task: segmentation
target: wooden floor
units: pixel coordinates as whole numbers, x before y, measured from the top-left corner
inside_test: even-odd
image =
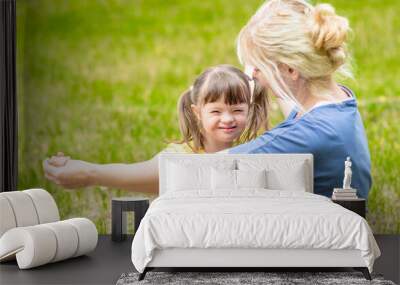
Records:
[[[119,277],[122,273],[135,271],[130,259],[130,252],[132,237],[122,242],[111,242],[111,236],[99,236],[99,242],[95,251],[86,256],[83,256],[27,270],[19,270],[15,261],[0,264],[0,285],[17,284],[115,284]],[[385,278],[393,281],[398,284],[400,280],[400,236],[388,235],[376,235],[375,237],[382,252],[382,256],[375,262],[374,273],[379,273],[383,274]],[[316,271],[311,268],[304,271]],[[333,267],[328,271],[336,271]],[[345,269],[338,268],[337,271],[341,271]],[[279,271],[286,270],[281,268]],[[288,268],[287,271],[293,271]]]
[[[25,270],[19,270],[16,261],[0,264],[0,285],[17,284],[115,284],[122,273],[127,272],[131,272],[135,270],[131,261],[130,255],[132,238],[123,242],[111,242],[111,235],[99,236],[98,244],[95,250],[87,255],[41,266],[36,268]]]

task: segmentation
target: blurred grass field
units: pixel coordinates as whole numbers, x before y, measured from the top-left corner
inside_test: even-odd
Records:
[[[259,0],[156,1],[120,0],[101,1],[87,0],[17,0],[17,42],[19,130],[19,189],[38,187],[47,189],[55,197],[62,218],[81,216],[88,217],[95,222],[100,233],[110,233],[110,199],[115,196],[145,196],[145,194],[127,192],[117,189],[108,190],[103,187],[66,191],[44,179],[41,164],[43,160],[61,150],[73,158],[101,163],[142,161],[150,158],[165,147],[166,140],[179,138],[176,104],[178,97],[204,68],[221,63],[238,64],[235,51],[235,39],[240,29],[263,2]],[[400,17],[400,3],[396,0],[337,0],[328,2],[335,6],[338,13],[348,17],[353,29],[351,48],[354,57],[355,81],[344,82],[356,92],[368,138],[372,161],[373,188],[370,193],[368,219],[375,233],[400,233]],[[275,108],[272,117],[272,126],[280,121],[282,117]]]

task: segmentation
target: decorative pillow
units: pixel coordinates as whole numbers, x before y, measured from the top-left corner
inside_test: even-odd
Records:
[[[212,190],[228,190],[232,191],[234,190],[238,190],[242,188],[266,188],[267,184],[266,175],[266,170],[231,170],[217,169],[213,168],[211,172],[211,186]]]
[[[237,188],[267,188],[267,171],[264,169],[260,170],[236,170],[237,180],[236,178],[237,184]]]
[[[212,168],[211,173],[211,189],[214,190],[223,189],[233,191],[231,190],[236,190],[236,170],[229,170]]]

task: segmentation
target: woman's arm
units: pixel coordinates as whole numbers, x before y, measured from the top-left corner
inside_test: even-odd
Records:
[[[118,188],[138,192],[145,192],[153,194],[158,194],[158,154],[154,157],[147,161],[129,164],[120,163],[102,164],[91,163],[80,160],[67,160],[63,166],[55,166],[47,160],[43,161],[43,166],[46,178],[63,187],[68,189],[99,185],[114,188]]]

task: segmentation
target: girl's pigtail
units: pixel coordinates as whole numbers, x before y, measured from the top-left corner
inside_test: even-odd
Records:
[[[195,153],[202,147],[201,134],[199,126],[198,121],[192,109],[191,105],[194,104],[191,98],[191,94],[193,89],[192,87],[184,92],[181,96],[178,102],[178,108],[179,122],[180,130],[182,135],[182,139],[179,143],[186,143]],[[192,141],[193,147],[191,144]]]
[[[257,80],[254,80],[254,86],[253,93],[250,98],[252,98],[249,109],[248,121],[247,125],[246,130],[243,134],[241,140],[244,141],[248,141],[253,139],[257,137],[260,130],[265,131],[269,129],[268,122],[269,122],[268,111],[269,103],[267,93],[267,89],[258,83]]]

